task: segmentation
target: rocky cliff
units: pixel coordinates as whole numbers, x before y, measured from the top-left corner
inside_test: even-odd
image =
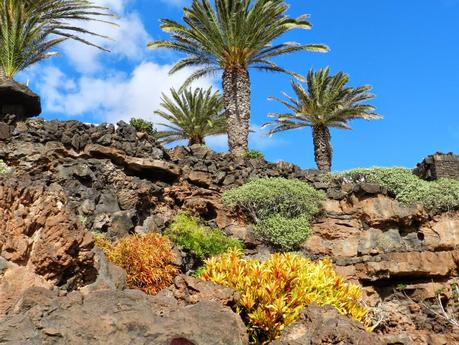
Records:
[[[0,207],[2,214],[0,235],[0,307],[0,344],[97,344],[126,343],[176,344],[246,344],[248,340],[240,319],[229,307],[236,296],[222,298],[217,286],[207,290],[184,278],[168,291],[154,297],[124,289],[123,272],[108,263],[96,248],[87,229],[103,232],[113,239],[135,232],[163,231],[179,210],[185,209],[222,228],[230,235],[245,241],[248,255],[263,257],[272,250],[254,237],[249,223],[241,216],[224,209],[219,198],[222,191],[240,185],[254,177],[279,176],[301,179],[326,192],[327,198],[321,215],[315,221],[312,235],[302,247],[303,254],[312,258],[332,257],[338,272],[365,287],[367,302],[373,309],[378,328],[370,335],[356,325],[331,312],[319,312],[312,305],[276,344],[359,344],[363,342],[378,344],[459,344],[459,332],[443,316],[437,300],[452,309],[450,287],[457,280],[459,213],[453,212],[433,215],[418,207],[406,207],[397,202],[381,187],[366,183],[341,185],[324,179],[316,170],[304,170],[285,162],[273,164],[260,159],[238,158],[213,152],[202,146],[184,147],[166,150],[150,137],[125,124],[92,126],[73,121],[28,120],[17,125],[0,144],[0,157],[11,169],[0,179]],[[332,334],[319,327],[322,322],[337,330]],[[314,340],[298,330],[315,329]],[[208,292],[196,295],[202,289]]]

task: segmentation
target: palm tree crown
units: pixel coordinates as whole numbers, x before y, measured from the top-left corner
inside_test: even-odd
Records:
[[[296,18],[289,18],[284,14],[288,8],[284,0],[215,0],[215,9],[208,0],[193,0],[191,7],[185,9],[184,16],[185,25],[166,19],[161,19],[161,26],[162,30],[171,34],[171,40],[155,41],[148,44],[149,48],[170,48],[184,53],[188,56],[181,60],[172,68],[171,74],[186,67],[200,67],[197,71],[191,74],[184,86],[196,79],[226,68],[237,67],[244,69],[251,67],[257,69],[293,73],[282,68],[269,60],[274,57],[299,50],[327,52],[327,47],[320,44],[313,44],[303,45],[293,42],[271,45],[272,40],[293,29],[310,29],[311,25],[307,15]]]
[[[180,92],[172,88],[171,90],[171,98],[163,94],[161,106],[164,109],[155,111],[156,114],[169,122],[158,124],[169,129],[167,130],[158,132],[157,136],[163,143],[169,143],[180,140],[187,139],[189,145],[198,144],[204,144],[204,137],[209,136],[223,134],[227,132],[227,122],[224,113],[224,106],[222,97],[218,91],[213,91],[212,88],[205,90],[198,88],[194,90],[186,89]]]
[[[68,38],[102,49],[105,49],[81,37],[81,34],[100,36],[96,33],[90,31],[81,26],[75,26],[70,23],[74,21],[105,21],[100,16],[111,16],[106,8],[94,5],[91,1],[69,0],[0,0],[0,76],[12,78],[16,73],[37,62],[56,54],[48,51]]]
[[[330,170],[332,153],[329,128],[350,129],[349,121],[353,119],[363,119],[367,120],[382,119],[381,115],[375,113],[375,107],[364,102],[373,99],[374,95],[370,93],[371,87],[367,85],[354,88],[345,86],[349,81],[349,76],[342,72],[330,77],[330,71],[328,67],[315,72],[310,70],[306,77],[307,90],[299,83],[292,80],[291,83],[296,99],[284,94],[285,99],[271,97],[270,100],[275,100],[286,106],[291,111],[287,113],[272,113],[268,116],[276,119],[264,125],[264,127],[272,127],[270,134],[303,127],[313,127],[313,132],[316,161],[320,170]]]
[[[184,25],[169,19],[162,19],[161,29],[171,35],[171,40],[156,41],[149,43],[149,48],[170,48],[186,54],[186,57],[177,62],[169,72],[173,73],[187,67],[197,68],[189,77],[184,86],[199,78],[223,70],[223,91],[226,111],[228,112],[228,125],[229,145],[232,153],[243,155],[247,149],[250,112],[250,84],[248,68],[294,74],[272,62],[270,58],[297,51],[328,51],[327,47],[320,44],[299,44],[294,42],[271,44],[276,38],[293,29],[311,29],[307,15],[296,18],[289,18],[286,14],[288,7],[284,0],[214,0],[214,7],[209,0],[193,0],[192,5],[184,10]]]

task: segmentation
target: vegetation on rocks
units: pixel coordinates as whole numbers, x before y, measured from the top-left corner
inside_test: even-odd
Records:
[[[327,259],[317,262],[313,262],[301,256],[289,253],[285,254],[273,254],[267,261],[249,260],[243,259],[238,251],[231,251],[218,257],[208,259],[200,278],[204,280],[235,289],[241,293],[241,298],[238,305],[238,312],[248,325],[253,344],[265,344],[279,337],[282,330],[297,319],[299,313],[306,305],[315,302],[321,305],[330,305],[336,308],[341,314],[349,316],[365,325],[368,311],[361,301],[362,290],[359,286],[345,282],[345,279],[335,273],[331,261]]]
[[[255,232],[273,246],[283,250],[292,250],[307,239],[311,231],[308,223],[320,210],[321,202],[324,198],[324,194],[318,191],[308,184],[299,180],[280,178],[265,178],[253,180],[240,187],[224,192],[222,197],[224,204],[228,207],[241,209],[256,224]]]
[[[306,216],[302,215],[297,217],[289,218],[283,216],[279,214],[275,214],[273,215],[262,219],[255,225],[255,233],[275,247],[284,250],[294,250],[309,237],[311,233],[310,224],[310,219]]]
[[[430,211],[434,212],[451,210],[459,208],[459,181],[447,179],[441,179],[434,181],[426,181],[421,179],[412,173],[409,169],[396,167],[397,168],[384,168],[374,167],[376,168],[356,169],[333,174],[334,179],[343,183],[352,182],[367,182],[379,185],[387,189],[389,193],[393,194],[397,200],[403,204],[408,205],[420,204]]]
[[[275,178],[261,178],[252,180],[240,187],[229,190],[223,193],[222,198],[225,205],[229,207],[237,207],[244,211],[256,221],[277,214],[287,217],[295,217],[301,215],[311,218],[320,211],[320,202],[325,198],[324,194],[318,191],[308,184],[297,179]]]
[[[8,167],[1,159],[0,161],[0,174],[3,174],[8,172]]]
[[[242,244],[237,240],[229,238],[219,229],[215,229],[201,225],[198,218],[191,216],[185,212],[181,212],[176,217],[170,226],[166,233],[171,239],[175,243],[184,251],[190,253],[193,257],[202,262],[204,259],[221,254],[231,249],[242,249]]]
[[[158,133],[154,126],[152,122],[139,118],[131,118],[129,124],[136,129],[137,132],[142,132],[154,137],[157,137]]]
[[[246,152],[245,157],[252,159],[264,158],[264,154],[262,152],[255,150],[250,150]]]
[[[144,236],[134,235],[128,236],[113,243],[109,241],[100,235],[95,235],[96,244],[103,249],[109,261],[122,268],[126,271],[127,277],[127,283],[130,288],[140,289],[148,294],[155,294],[161,290],[171,285],[174,277],[179,274],[179,269],[173,264],[175,256],[170,240],[165,236],[155,233],[149,233]]]

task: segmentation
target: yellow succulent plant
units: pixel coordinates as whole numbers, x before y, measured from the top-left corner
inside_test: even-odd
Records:
[[[361,302],[362,293],[361,288],[357,285],[349,283],[334,271],[331,260],[327,259],[315,262],[296,254],[288,253],[280,253],[274,254],[267,260],[263,262],[252,259],[243,259],[240,251],[232,250],[218,257],[207,259],[201,279],[235,289],[241,293],[241,298],[238,305],[238,311],[242,317],[248,324],[253,344],[265,344],[279,337],[282,330],[297,319],[301,310],[309,304],[315,302],[320,305],[330,305],[336,308],[341,314],[349,316],[368,327],[366,319],[368,310]]]

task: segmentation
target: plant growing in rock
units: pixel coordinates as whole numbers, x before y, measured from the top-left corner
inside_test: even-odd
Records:
[[[154,137],[157,137],[158,133],[154,126],[152,122],[145,120],[141,118],[131,118],[129,124],[136,129],[137,132],[142,132]]]
[[[163,131],[158,132],[158,136],[162,142],[169,143],[180,140],[188,140],[188,145],[198,144],[205,145],[204,137],[225,134],[227,131],[227,119],[224,113],[224,106],[223,99],[218,91],[214,91],[210,88],[206,90],[199,88],[194,90],[188,89],[179,92],[170,88],[171,98],[163,94],[162,101],[160,105],[162,109],[154,112],[168,122],[158,124],[168,129]]]
[[[171,239],[175,243],[183,250],[189,253],[202,264],[204,259],[221,254],[231,249],[242,249],[242,245],[240,241],[228,238],[220,229],[214,229],[201,225],[196,217],[193,217],[186,213],[182,212],[176,216],[166,233]]]
[[[8,167],[1,159],[0,161],[0,174],[4,174],[8,172]]]
[[[237,310],[248,326],[252,340],[252,344],[266,344],[279,337],[282,330],[297,319],[300,311],[309,304],[315,302],[321,305],[330,305],[336,308],[341,314],[349,316],[367,326],[366,318],[368,310],[361,302],[362,293],[359,286],[347,283],[344,278],[336,274],[332,266],[332,262],[327,259],[317,262],[313,262],[301,256],[293,254],[273,254],[267,261],[249,260],[243,259],[238,251],[231,251],[222,255],[207,260],[200,278],[223,286],[235,289],[241,293],[241,298],[238,304]]]
[[[73,40],[105,50],[105,49],[87,40],[83,35],[101,36],[85,28],[81,23],[92,21],[104,22],[106,18],[112,16],[107,8],[98,6],[91,1],[81,0],[0,0],[0,77],[12,78],[15,74],[29,66],[57,54],[49,51],[67,39]]]
[[[313,217],[320,211],[321,203],[324,199],[324,194],[316,190],[307,183],[295,179],[275,178],[254,179],[243,186],[224,192],[222,196],[223,203],[228,207],[242,210],[256,224],[255,231],[259,236],[272,245],[282,250],[292,250],[305,241],[311,232],[309,224]]]
[[[330,171],[332,162],[332,152],[330,128],[345,129],[350,129],[348,122],[355,119],[375,120],[383,117],[374,112],[375,106],[361,103],[375,98],[373,94],[369,93],[371,86],[351,87],[345,87],[349,80],[349,76],[342,72],[333,76],[329,76],[329,67],[315,72],[311,69],[307,75],[307,90],[300,84],[292,80],[291,85],[297,99],[295,99],[287,95],[282,99],[271,97],[271,99],[279,102],[289,109],[290,113],[272,113],[267,116],[277,119],[263,126],[273,126],[269,133],[272,134],[288,130],[306,127],[312,127],[315,160],[320,171]]]
[[[255,150],[251,150],[246,152],[245,157],[252,159],[264,158],[264,156],[262,152]]]
[[[248,70],[250,67],[259,70],[292,73],[270,61],[274,57],[298,51],[328,51],[327,47],[320,44],[304,45],[293,42],[270,44],[292,29],[310,29],[311,27],[306,15],[290,19],[286,14],[289,5],[283,0],[215,0],[212,5],[209,0],[193,0],[190,7],[184,10],[184,25],[169,19],[162,19],[161,28],[172,36],[170,40],[150,42],[149,48],[168,48],[187,54],[171,69],[170,74],[188,67],[199,67],[188,79],[185,85],[201,77],[223,71],[223,89],[225,108],[228,115],[228,138],[230,150],[233,154],[243,156],[247,150],[250,114],[250,82]]]
[[[356,182],[367,182],[377,184],[386,188],[397,200],[403,204],[408,205],[420,204],[430,211],[434,212],[451,210],[459,208],[459,181],[445,179],[441,179],[434,181],[425,181],[413,174],[411,170],[404,168],[376,168],[356,169],[333,174],[333,178],[339,182],[343,183]]]
[[[235,207],[239,208],[248,214],[256,222],[261,219],[275,214],[279,214],[286,217],[295,217],[300,215],[304,215],[311,218],[320,211],[320,203],[325,197],[323,193],[318,191],[307,183],[296,179],[276,178],[257,178],[241,186],[224,192],[222,196],[222,200],[227,207]]]
[[[267,241],[275,247],[284,250],[289,251],[297,249],[298,245],[307,240],[311,233],[310,224],[310,219],[306,216],[303,215],[291,218],[285,217],[279,214],[277,214],[261,219],[255,226],[255,233]]]
[[[172,249],[172,245],[167,237],[156,233],[150,233],[144,236],[134,235],[128,236],[114,243],[112,243],[101,236],[95,236],[96,244],[103,249],[109,260],[116,265],[124,269],[127,274],[127,282],[130,288],[139,289],[148,294],[155,294],[164,288],[170,286],[175,276],[179,274],[179,270],[173,263],[175,255]]]

